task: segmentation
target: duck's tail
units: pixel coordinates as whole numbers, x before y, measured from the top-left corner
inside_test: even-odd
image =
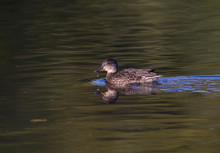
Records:
[[[149,71],[147,72],[153,72],[157,69],[153,68],[151,68],[147,70]]]

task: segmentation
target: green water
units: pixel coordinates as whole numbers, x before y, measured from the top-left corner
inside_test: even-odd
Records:
[[[103,60],[110,57],[116,59],[121,69],[130,67],[141,68],[157,68],[157,73],[168,76],[220,75],[220,2],[216,0],[188,1],[169,0],[165,1],[159,0],[129,0],[125,1],[103,0],[62,1],[58,0],[49,1],[37,0],[24,1],[8,0],[1,0],[0,5],[0,116],[0,152],[5,153],[98,153],[163,153],[218,153],[220,149],[220,98],[219,93],[197,93],[188,91],[184,92],[161,92],[151,95],[126,95],[121,92],[116,104],[105,104],[100,96],[95,95],[96,90],[105,91],[106,87],[93,86],[90,82],[104,77],[104,72],[98,77],[93,71],[100,66]]]

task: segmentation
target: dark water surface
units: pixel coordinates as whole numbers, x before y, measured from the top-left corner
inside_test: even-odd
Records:
[[[209,79],[214,76],[219,77],[220,71],[220,4],[218,0],[205,1],[189,0],[182,1],[170,0],[166,1],[158,0],[129,0],[125,1],[103,0],[62,1],[58,0],[49,1],[37,0],[24,1],[8,0],[1,0],[0,5],[0,112],[0,153],[59,153],[63,152],[84,153],[155,153],[163,152],[171,153],[175,152],[186,153],[218,153],[220,149],[220,91],[219,79]],[[101,97],[96,95],[97,91],[107,91],[106,86],[98,86],[90,83],[105,77],[103,72],[98,78],[93,70],[99,67],[102,61],[109,57],[117,59],[121,69],[130,67],[141,68],[157,68],[157,72],[165,76],[151,94],[127,94],[120,91],[116,104],[106,104]],[[181,76],[193,77],[198,76],[206,76],[207,78],[193,78],[182,81]]]

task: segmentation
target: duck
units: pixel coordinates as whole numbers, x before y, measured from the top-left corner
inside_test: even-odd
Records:
[[[101,67],[93,72],[96,72],[107,71],[106,79],[106,83],[113,85],[122,86],[138,83],[150,83],[155,81],[160,77],[162,77],[162,75],[159,75],[154,72],[155,70],[155,68],[145,69],[140,69],[130,68],[124,69],[120,71],[119,70],[118,66],[117,61],[111,58],[110,58],[103,60]]]

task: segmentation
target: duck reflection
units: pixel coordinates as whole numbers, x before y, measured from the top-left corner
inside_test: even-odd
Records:
[[[108,104],[114,104],[118,100],[119,92],[120,92],[126,95],[151,95],[156,94],[159,90],[156,82],[150,82],[152,83],[138,84],[132,84],[125,86],[116,86],[114,85],[106,84],[107,91],[105,92],[96,92],[96,96],[97,95],[103,98],[104,102]]]

